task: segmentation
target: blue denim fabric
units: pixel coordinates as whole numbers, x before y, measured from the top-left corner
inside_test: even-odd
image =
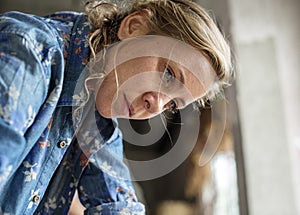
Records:
[[[122,179],[116,175],[129,175],[129,171],[123,161],[122,137],[120,131],[116,128],[112,120],[103,118],[96,111],[92,112],[96,117],[98,127],[104,141],[104,146],[95,155],[98,159],[98,165],[88,161],[89,159],[78,144],[72,120],[73,94],[80,75],[87,63],[90,52],[87,39],[90,29],[84,14],[70,12],[58,13],[45,17],[41,17],[15,12],[11,12],[0,15],[0,214],[67,214],[76,188],[82,203],[87,209],[84,214],[145,214],[144,206],[137,201],[131,182],[127,177]]]

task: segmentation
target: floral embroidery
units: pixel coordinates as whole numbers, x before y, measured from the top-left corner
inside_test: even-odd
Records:
[[[57,208],[56,199],[56,197],[51,198],[53,199],[49,198],[48,200],[45,204],[46,211],[49,212],[51,208],[52,210]]]
[[[40,141],[39,144],[41,149],[45,149],[46,147],[50,147],[50,141],[48,140],[44,141]]]
[[[78,47],[75,51],[76,54],[80,54],[81,52],[81,47]]]
[[[85,65],[89,62],[88,61],[86,58],[82,58],[82,64]]]
[[[108,164],[106,161],[104,162],[100,165],[98,164],[102,171],[107,173],[112,176],[116,177],[117,175],[117,174],[113,169],[112,171],[113,167],[109,165]]]
[[[30,182],[32,180],[36,180],[37,173],[35,171],[34,173],[33,167],[37,166],[37,163],[36,163],[32,165],[29,162],[25,161],[24,160],[23,165],[28,169],[30,170],[28,170],[23,172],[24,174],[25,176],[26,174],[25,181],[26,182]]]
[[[85,92],[85,90],[81,90],[79,94],[76,94],[72,96],[73,99],[75,104],[79,104],[84,102],[87,98],[87,96]]]
[[[29,127],[33,122],[36,115],[35,111],[31,105],[29,105],[27,111],[27,115],[28,115],[27,119],[27,123],[25,123],[24,128],[25,129]]]
[[[89,160],[86,155],[85,153],[82,153],[80,157],[80,164],[83,168],[84,167],[88,164]]]
[[[3,105],[5,106],[0,106],[0,116],[2,116],[3,120],[9,124],[12,124],[12,121],[10,119],[10,113],[9,106],[7,105]]]
[[[17,107],[17,101],[19,97],[20,94],[16,86],[14,85],[13,85],[9,88],[8,95],[12,100],[13,101],[12,106],[11,104],[12,109],[16,109]]]

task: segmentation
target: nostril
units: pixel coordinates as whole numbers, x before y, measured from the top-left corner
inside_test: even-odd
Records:
[[[144,103],[144,107],[147,112],[152,113],[160,113],[162,111],[162,107],[164,107],[160,105],[163,101],[161,99],[162,97],[156,92],[148,92],[144,94],[142,98]]]
[[[150,109],[150,102],[147,100],[145,100],[145,107],[146,109]]]

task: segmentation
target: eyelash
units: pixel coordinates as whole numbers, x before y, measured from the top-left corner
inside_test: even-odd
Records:
[[[176,114],[178,110],[176,102],[173,100],[171,100],[168,105],[169,109],[167,110],[169,111],[173,114]]]
[[[166,65],[165,70],[163,76],[163,78],[166,82],[168,85],[170,81],[171,82],[176,79],[175,75],[171,68],[170,68],[167,66]],[[176,102],[173,100],[171,100],[168,105],[168,112],[169,110],[172,114],[176,114],[178,110],[177,107],[178,107]]]
[[[168,84],[171,80],[172,81],[176,78],[174,72],[170,68],[166,66],[164,71],[163,78]]]

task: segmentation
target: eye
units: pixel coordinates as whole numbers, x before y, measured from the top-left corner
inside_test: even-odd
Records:
[[[163,78],[167,83],[171,82],[172,81],[176,79],[174,78],[176,78],[174,73],[171,68],[167,67],[166,67],[164,71]]]
[[[169,103],[168,108],[168,112],[169,110],[172,114],[176,114],[178,110],[178,107],[175,101],[173,100],[172,99]]]

